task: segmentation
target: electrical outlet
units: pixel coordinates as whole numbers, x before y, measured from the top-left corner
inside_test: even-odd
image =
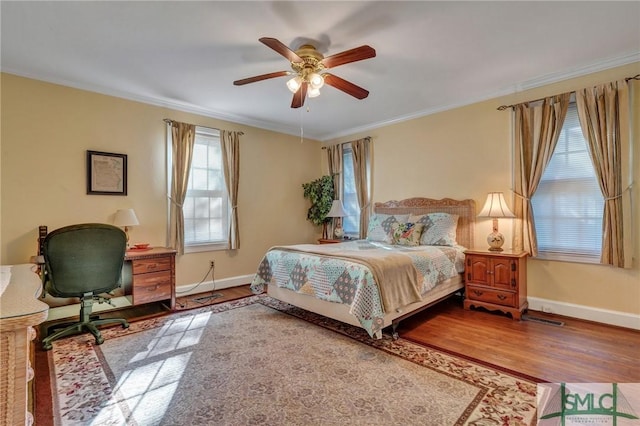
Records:
[[[210,268],[214,268],[215,266],[215,260],[211,260],[210,263]]]
[[[542,311],[546,313],[552,313],[552,310],[550,306],[542,305],[544,306],[541,306]]]

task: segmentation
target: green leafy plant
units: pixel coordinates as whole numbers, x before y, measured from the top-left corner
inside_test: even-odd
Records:
[[[333,177],[329,175],[325,175],[320,178],[310,182],[302,184],[304,191],[304,198],[310,199],[311,205],[307,214],[307,219],[316,225],[323,225],[332,219],[327,217],[327,215],[331,208],[334,197]]]

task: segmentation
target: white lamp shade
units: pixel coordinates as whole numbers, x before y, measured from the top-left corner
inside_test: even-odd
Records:
[[[319,89],[323,87],[324,83],[324,79],[321,74],[315,73],[313,73],[308,76],[310,87],[314,89]]]
[[[508,207],[502,192],[492,192],[488,194],[487,199],[483,208],[477,217],[505,218],[514,218],[515,216]]]
[[[130,226],[135,226],[140,224],[135,213],[133,209],[121,209],[116,212],[114,220],[114,225],[123,227]]]
[[[327,217],[343,217],[347,215],[342,204],[341,200],[334,200],[332,204],[332,206],[328,214],[327,213]]]
[[[301,86],[302,80],[299,76],[296,76],[287,81],[287,84],[286,84],[288,88],[292,93],[296,93],[300,86]]]

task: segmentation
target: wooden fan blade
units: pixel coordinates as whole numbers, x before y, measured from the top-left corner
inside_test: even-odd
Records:
[[[367,97],[369,93],[369,91],[350,82],[334,75],[325,72],[324,76],[324,80],[325,84],[329,85],[338,89],[350,95],[359,99],[363,99]]]
[[[332,68],[341,65],[362,60],[371,58],[376,56],[376,50],[367,45],[364,45],[359,47],[326,57],[321,62],[325,68]]]
[[[264,80],[284,76],[291,74],[289,71],[279,71],[275,72],[256,76],[239,80],[234,81],[233,84],[237,86],[243,85]]]
[[[306,97],[307,91],[307,85],[309,85],[305,82],[302,82],[301,86],[293,96],[292,105],[291,103],[291,108],[298,108],[303,106]]]
[[[286,58],[291,62],[303,62],[303,59],[281,42],[275,38],[263,37],[258,40]]]

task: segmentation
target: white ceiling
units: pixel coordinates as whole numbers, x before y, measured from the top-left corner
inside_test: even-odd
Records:
[[[326,140],[619,65],[640,61],[640,1],[470,2],[375,2],[363,1],[341,2],[256,2],[112,1],[106,2],[2,1],[0,5],[1,21],[1,70],[10,73],[183,110],[299,136],[302,126],[305,137]],[[290,109],[292,94],[286,89],[286,76],[242,86],[233,86],[234,80],[276,71],[291,70],[286,59],[257,41],[261,37],[275,37],[294,50],[311,39],[325,56],[366,44],[378,51],[374,58],[333,68],[331,72],[371,91],[369,97],[361,101],[326,85],[319,97],[306,101],[304,108]]]

